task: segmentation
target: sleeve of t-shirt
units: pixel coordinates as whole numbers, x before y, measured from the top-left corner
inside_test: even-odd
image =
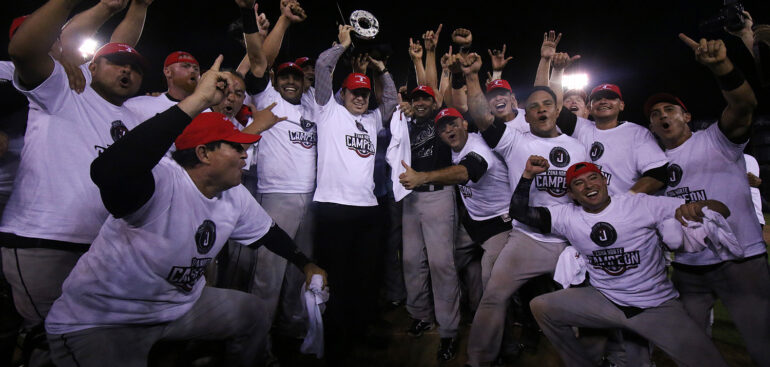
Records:
[[[133,226],[138,227],[151,222],[162,215],[171,215],[168,212],[175,189],[175,178],[182,179],[178,172],[174,170],[179,166],[169,158],[165,157],[152,169],[153,178],[155,187],[152,195],[148,201],[137,210],[121,218]]]
[[[579,140],[581,139],[578,137],[585,133],[586,130],[594,126],[594,123],[590,120],[580,117],[575,116],[575,125],[574,130],[572,134],[567,134]],[[562,132],[566,133],[563,128],[559,126]]]
[[[15,68],[13,63],[9,61],[0,61],[0,80],[11,81],[13,80],[13,76],[15,71]]]
[[[244,186],[240,185],[231,189],[233,194],[238,196],[241,211],[234,229],[230,236],[230,238],[244,245],[248,245],[254,243],[267,233],[273,223],[272,219],[266,212],[257,202]]]
[[[710,149],[718,152],[730,161],[736,161],[741,157],[746,146],[747,142],[737,144],[730,141],[719,128],[718,123],[713,123],[704,131],[711,145]]]
[[[644,207],[657,224],[665,219],[674,217],[676,209],[687,202],[683,199],[664,196],[652,196],[641,193],[637,194],[632,195],[637,204],[633,207]]]
[[[573,204],[561,204],[547,207],[550,213],[551,217],[551,233],[561,235],[568,238],[568,231],[570,227],[569,219],[572,217],[572,210]]]
[[[69,88],[69,82],[65,71],[59,62],[54,60],[54,68],[48,78],[35,88],[31,90],[26,90],[21,84],[18,75],[14,75],[14,87],[23,93],[33,102],[49,114],[54,114],[60,110],[70,93],[74,93]]]
[[[640,128],[636,136],[636,145],[634,149],[634,152],[636,156],[636,170],[641,174],[651,169],[665,165],[668,161],[667,157],[658,144],[649,130]]]

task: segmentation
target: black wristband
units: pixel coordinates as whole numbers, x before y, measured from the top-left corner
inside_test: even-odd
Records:
[[[253,9],[247,8],[240,8],[241,18],[243,25],[243,33],[250,34],[256,33],[260,30],[257,25],[255,13]]]
[[[742,85],[746,80],[742,73],[737,67],[733,67],[733,70],[726,74],[725,75],[717,76],[717,81],[721,89],[726,91],[730,91],[736,89]]]
[[[461,72],[458,73],[453,73],[452,76],[452,88],[455,89],[461,89],[462,87],[466,85],[465,75]]]

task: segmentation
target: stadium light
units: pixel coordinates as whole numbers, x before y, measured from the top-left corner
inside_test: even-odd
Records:
[[[87,38],[89,39],[84,40],[79,49],[78,49],[81,54],[84,58],[90,58],[96,51],[98,45],[97,41],[91,38]]]
[[[563,75],[562,81],[562,85],[565,90],[579,89],[583,89],[584,87],[588,85],[588,75],[584,73],[574,74]]]

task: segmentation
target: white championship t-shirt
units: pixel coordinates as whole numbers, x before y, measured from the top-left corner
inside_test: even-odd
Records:
[[[313,106],[312,120],[317,124],[318,143],[317,186],[314,196],[314,201],[356,206],[376,206],[377,202],[374,192],[374,163],[377,141],[377,133],[382,127],[382,117],[379,109],[369,111],[361,115],[354,115],[330,97],[326,104]]]
[[[681,145],[673,149],[665,150],[669,161],[667,186],[664,191],[667,196],[681,198],[688,201],[717,200],[725,204],[731,213],[727,220],[744,251],[744,256],[749,257],[766,252],[761,228],[757,219],[746,174],[746,167],[743,153],[746,143],[736,144],[730,141],[718,127],[718,123],[714,123],[706,129],[695,133]],[[674,262],[690,265],[708,265],[723,262],[711,251],[707,249],[696,253],[677,253]]]
[[[482,158],[487,164],[487,170],[477,182],[469,181],[462,185],[458,185],[463,201],[470,216],[473,220],[480,221],[507,214],[509,210],[510,201],[513,191],[508,180],[508,170],[504,163],[488,146],[480,134],[476,133],[469,133],[467,142],[460,152],[452,151],[452,164],[459,164],[462,159],[469,155],[475,155]]]
[[[611,196],[628,192],[645,171],[662,166],[667,162],[665,155],[648,129],[634,123],[622,122],[616,127],[605,130],[598,129],[592,121],[578,117],[576,127],[573,136],[585,146],[589,157],[594,164],[598,165],[608,182],[608,191]]]
[[[24,91],[18,80],[14,80],[15,87],[24,93],[30,101],[30,111],[21,161],[12,193],[3,215],[0,232],[13,233],[20,236],[89,244],[93,241],[108,214],[102,203],[98,188],[90,179],[90,164],[101,152],[138,124],[135,117],[126,107],[116,106],[108,102],[96,93],[88,83],[82,95],[70,90],[66,74],[60,63],[56,62],[52,74],[33,90]]]
[[[764,216],[762,210],[762,205],[761,194],[759,188],[753,187],[750,186],[751,196],[752,194],[752,200],[757,217],[758,221],[761,225],[765,224]],[[755,177],[760,177],[760,168],[757,160],[752,156],[744,153],[744,157],[746,165],[746,169],[747,173],[752,173]]]
[[[170,99],[166,93],[156,96],[137,96],[130,99],[123,104],[137,116],[137,120],[141,123],[167,110],[171,107],[176,105],[180,102]]]
[[[269,129],[261,133],[262,138],[259,142],[257,151],[256,168],[258,180],[257,193],[309,193],[314,191],[316,184],[317,135],[315,123],[310,120],[310,110],[315,103],[304,96],[310,93],[303,94],[300,105],[294,105],[282,98],[279,92],[274,89],[273,84],[269,83],[264,91],[251,97],[252,103],[259,109],[263,109],[273,103],[277,103],[272,112],[277,116],[286,116],[287,120],[279,122]],[[303,105],[310,106],[306,109]]]
[[[12,81],[15,70],[15,68],[14,64],[10,61],[0,61],[0,80],[8,81]]]
[[[550,167],[547,171],[535,176],[530,191],[530,205],[536,207],[545,207],[573,202],[567,194],[566,179],[566,172],[570,165],[587,160],[585,147],[577,140],[564,134],[551,138],[545,138],[537,136],[529,132],[523,133],[506,127],[499,142],[493,151],[499,154],[504,159],[508,169],[509,180],[511,187],[515,189],[524,171],[529,155],[539,155],[549,160]],[[529,226],[514,220],[513,223],[514,227],[536,240],[546,242],[562,242],[566,241],[565,237],[554,234],[543,234]]]
[[[530,132],[530,127],[529,123],[525,119],[525,110],[518,108],[517,111],[518,112],[515,118],[509,121],[505,122],[506,126],[513,128],[521,132]]]
[[[62,286],[62,296],[54,303],[46,320],[47,333],[61,334],[101,326],[133,324],[155,324],[175,320],[187,312],[199,297],[205,285],[204,271],[229,238],[247,246],[266,234],[274,222],[241,184],[223,192],[217,197],[209,199],[202,194],[184,169],[165,156],[152,171],[155,182],[155,191],[149,201],[134,213],[120,219],[110,216],[104,224],[89,251],[81,257]]]
[[[674,216],[675,210],[686,201],[679,199],[626,193],[612,196],[610,204],[598,214],[588,213],[580,206],[572,204],[563,204],[548,208],[551,214],[552,231],[564,235],[580,254],[585,257],[591,284],[615,304],[643,308],[656,307],[666,301],[679,296],[666,272],[662,246],[656,231],[657,223]]]

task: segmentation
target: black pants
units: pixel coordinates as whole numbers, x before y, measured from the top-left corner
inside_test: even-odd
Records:
[[[379,239],[381,224],[377,222],[378,211],[377,207],[359,207],[328,203],[317,203],[316,211],[317,225],[316,248],[315,252],[319,265],[327,271],[330,296],[324,316],[325,341],[327,361],[338,363],[344,361],[351,351],[354,341],[363,338],[368,326],[377,315],[377,297],[379,286],[377,271],[381,256],[381,247]]]

